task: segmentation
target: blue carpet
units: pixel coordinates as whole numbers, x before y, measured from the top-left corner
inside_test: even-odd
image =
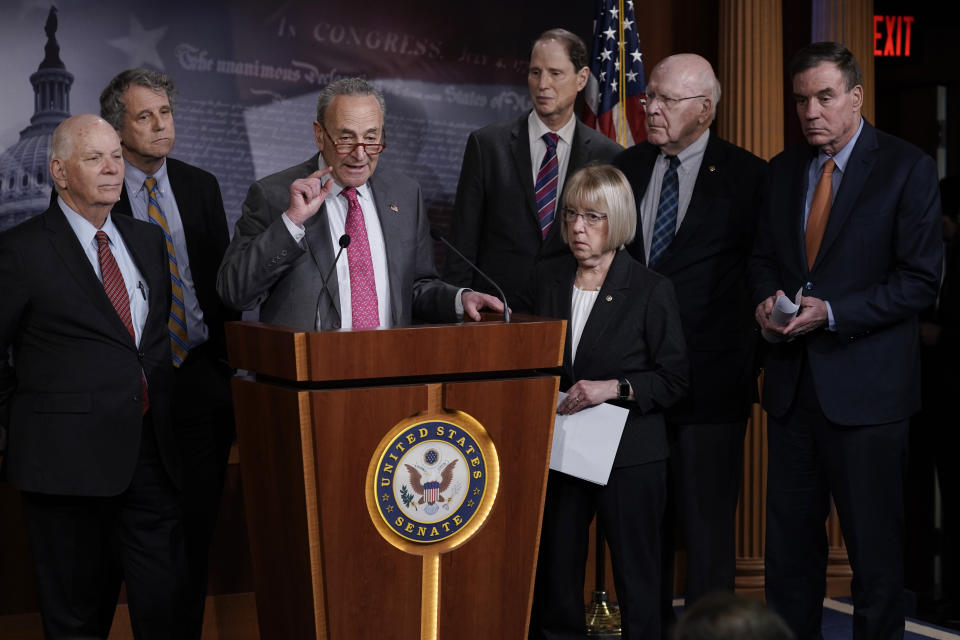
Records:
[[[848,598],[828,598],[824,600],[823,620],[822,627],[824,640],[849,640],[852,636],[852,605]],[[907,618],[904,640],[924,640],[933,638],[939,640],[960,640],[960,635],[955,631]]]

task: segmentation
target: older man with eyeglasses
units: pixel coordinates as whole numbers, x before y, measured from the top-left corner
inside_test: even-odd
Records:
[[[464,314],[477,321],[481,308],[503,311],[501,301],[491,296],[458,288],[440,281],[436,272],[428,219],[419,185],[407,176],[384,169],[374,175],[386,145],[384,129],[385,101],[379,91],[360,78],[344,78],[326,86],[318,99],[314,134],[319,153],[303,163],[257,181],[250,188],[232,240],[219,270],[217,288],[226,304],[245,311],[259,305],[261,321],[308,329],[371,329],[407,325],[415,318],[433,322],[457,321]],[[337,261],[341,246],[345,254]]]
[[[708,60],[693,54],[677,54],[664,59],[651,71],[644,105],[648,139],[621,153],[614,161],[631,183],[638,206],[638,234],[628,249],[635,258],[673,281],[690,358],[691,386],[687,399],[666,412],[670,448],[668,501],[664,525],[661,607],[665,634],[674,618],[672,605],[675,538],[680,538],[686,551],[685,597],[687,606],[714,589],[733,590],[735,566],[734,519],[738,499],[745,425],[756,393],[755,336],[746,272],[762,200],[765,161],[709,132],[720,99],[721,87]]]

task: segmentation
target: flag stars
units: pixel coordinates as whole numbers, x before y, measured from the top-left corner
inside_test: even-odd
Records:
[[[642,62],[642,55],[639,50],[636,50],[632,52],[631,51],[630,55],[633,61],[636,62]]]
[[[609,28],[607,30],[603,32],[607,39],[614,39],[616,35],[615,29]]]
[[[616,19],[618,15],[618,9],[614,7],[614,8],[609,9],[610,14],[612,19]]]
[[[615,80],[611,83],[611,87],[612,91],[617,91],[617,83]]]
[[[624,19],[623,22],[623,27],[625,31],[631,30],[631,26],[635,23],[629,19]]]
[[[619,71],[620,69],[620,65],[619,60],[616,60],[614,63],[615,70]]]
[[[625,73],[626,77],[629,82],[635,82],[638,74],[634,71],[630,71]]]
[[[602,61],[610,60],[611,54],[612,56],[612,51],[607,49],[604,49],[601,53],[601,55],[599,59]]]

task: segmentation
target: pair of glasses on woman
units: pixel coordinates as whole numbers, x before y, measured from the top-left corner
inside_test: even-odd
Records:
[[[589,211],[586,211],[581,213],[569,208],[562,209],[562,214],[568,224],[574,224],[578,218],[582,218],[587,225],[592,226],[600,225],[603,221],[607,219],[607,215]]]

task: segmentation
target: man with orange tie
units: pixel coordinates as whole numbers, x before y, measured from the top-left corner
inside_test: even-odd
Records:
[[[453,322],[464,314],[479,320],[479,309],[504,310],[500,301],[492,296],[459,289],[440,280],[436,273],[428,218],[418,183],[390,169],[377,171],[381,154],[385,149],[384,126],[385,104],[381,92],[360,78],[344,78],[325,86],[318,99],[314,134],[319,153],[300,164],[255,182],[250,188],[232,240],[219,270],[217,288],[224,301],[234,309],[247,310],[259,305],[261,321],[305,329],[371,329],[412,324],[413,318],[435,322]],[[340,242],[345,234],[350,242]]]
[[[113,619],[121,583],[125,581],[132,625],[137,639],[183,639],[182,616],[183,545],[179,493],[181,478],[170,413],[171,354],[167,323],[172,293],[162,232],[153,225],[110,213],[123,187],[124,169],[120,141],[111,124],[90,113],[67,118],[52,134],[50,172],[59,196],[45,212],[0,234],[0,354],[12,349],[12,363],[0,358],[0,423],[9,427],[9,448],[4,461],[8,480],[20,490],[35,571],[45,638],[107,638]]]
[[[808,45],[795,56],[790,66],[795,104],[806,143],[789,148],[771,161],[767,206],[761,220],[751,268],[757,322],[773,339],[764,356],[763,404],[768,414],[769,457],[766,550],[766,600],[802,640],[820,638],[827,557],[825,522],[833,497],[853,571],[854,639],[901,639],[904,631],[903,570],[903,479],[909,419],[920,407],[918,313],[935,301],[941,266],[940,213],[937,170],[931,158],[908,143],[876,130],[860,116],[864,92],[860,70],[852,54],[840,44],[824,42]],[[793,297],[800,288],[804,294],[798,316],[782,327],[769,318],[778,294]]]
[[[170,157],[176,138],[174,116],[177,92],[169,76],[160,72],[136,67],[118,73],[101,93],[101,116],[114,126],[121,139],[125,169],[124,188],[112,214],[135,217],[161,228],[165,234],[172,291],[172,302],[168,323],[174,369],[173,425],[182,460],[184,475],[183,499],[185,544],[189,570],[188,601],[189,638],[200,638],[207,584],[208,550],[217,518],[234,427],[230,383],[232,372],[226,362],[224,322],[240,316],[221,303],[215,288],[217,269],[230,239],[218,180],[211,173]]]

